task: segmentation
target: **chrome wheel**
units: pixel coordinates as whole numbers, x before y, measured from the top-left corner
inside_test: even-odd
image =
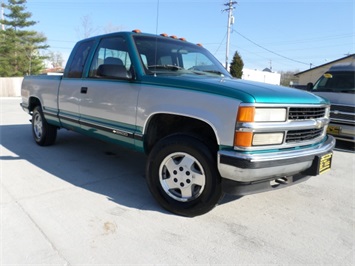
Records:
[[[179,134],[173,134],[162,139],[156,143],[150,153],[147,161],[146,176],[148,186],[152,194],[159,204],[167,210],[180,215],[191,217],[203,214],[214,208],[223,196],[221,181],[221,177],[217,169],[216,161],[216,157],[211,153],[211,149],[203,142],[194,136]]]
[[[202,193],[204,189],[206,182],[206,178],[203,167],[199,161],[194,157],[186,153],[182,152],[176,152],[168,155],[162,162],[160,166],[159,173],[159,177],[160,183],[163,189],[167,195],[176,200],[181,202],[185,202],[193,200],[199,197]]]
[[[36,106],[33,110],[32,117],[32,130],[34,139],[38,145],[43,146],[47,146],[52,145],[55,141],[57,134],[57,127],[54,126],[47,123],[43,114],[42,110],[40,106]]]
[[[33,120],[34,118],[33,125],[33,129],[35,136],[37,139],[41,139],[43,134],[43,123],[42,118],[39,112],[38,112],[34,115]]]

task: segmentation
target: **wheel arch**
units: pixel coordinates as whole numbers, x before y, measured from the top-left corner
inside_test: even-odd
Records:
[[[29,99],[28,104],[28,108],[29,112],[32,112],[36,106],[40,106],[42,109],[42,104],[39,98],[32,96]]]
[[[207,121],[195,117],[184,115],[172,113],[155,113],[150,116],[146,123],[143,131],[144,133],[144,151],[148,154],[156,143],[161,139],[167,136],[174,134],[184,134],[191,135],[197,137],[205,142],[209,146],[212,151],[217,151],[220,142],[218,136],[217,131],[214,125]]]

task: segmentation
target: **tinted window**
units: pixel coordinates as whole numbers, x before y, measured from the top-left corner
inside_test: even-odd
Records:
[[[355,73],[350,71],[348,72],[331,72],[325,73],[315,85],[313,90],[320,91],[333,91],[337,92],[342,91],[340,92],[349,91],[353,91],[355,87]]]
[[[94,43],[94,41],[89,41],[81,43],[80,43],[76,50],[67,74],[66,77],[71,78],[81,78],[85,64],[86,61],[92,47]]]

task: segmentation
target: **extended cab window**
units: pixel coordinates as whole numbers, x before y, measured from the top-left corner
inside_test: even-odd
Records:
[[[86,42],[80,43],[75,52],[75,54],[73,58],[69,67],[69,71],[65,74],[65,77],[72,78],[81,78],[85,64],[86,61],[92,47],[94,43],[93,39],[92,41],[88,41]]]
[[[126,41],[121,37],[113,37],[109,38],[102,39],[97,49],[91,64],[89,75],[90,78],[129,78],[130,75],[129,70],[131,66],[131,60],[128,51]]]

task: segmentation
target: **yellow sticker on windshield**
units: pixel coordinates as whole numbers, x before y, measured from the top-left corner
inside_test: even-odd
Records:
[[[326,73],[323,75],[324,77],[330,79],[328,78],[333,78],[332,74],[328,73]]]

